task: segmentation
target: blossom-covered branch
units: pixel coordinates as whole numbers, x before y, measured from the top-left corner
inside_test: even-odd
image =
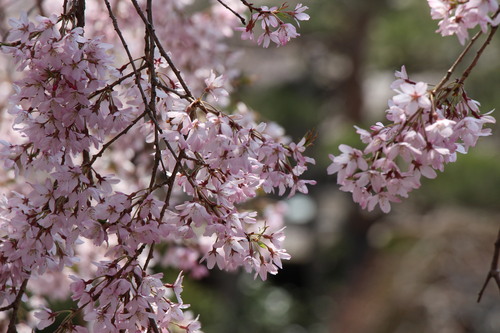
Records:
[[[91,22],[83,29],[84,6],[72,7],[60,15],[40,16],[33,23],[25,13],[17,20],[12,19],[8,43],[2,44],[2,51],[12,56],[21,75],[16,84],[9,111],[15,125],[11,140],[1,140],[0,156],[3,166],[14,171],[15,176],[0,205],[0,299],[2,310],[14,309],[10,326],[15,327],[17,304],[26,287],[34,297],[49,291],[35,286],[47,276],[58,275],[78,307],[64,312],[54,312],[44,305],[32,306],[38,328],[48,327],[59,316],[65,316],[58,330],[85,332],[90,327],[96,332],[165,332],[175,328],[195,333],[201,326],[186,310],[188,306],[181,298],[183,274],[173,283],[164,283],[162,275],[150,269],[165,256],[169,264],[198,276],[206,273],[200,261],[207,261],[207,266],[230,270],[242,267],[265,280],[268,273],[275,274],[289,254],[282,247],[283,227],[271,219],[265,220],[256,211],[240,209],[241,204],[257,196],[259,191],[293,195],[297,191],[307,193],[307,185],[316,182],[300,179],[313,160],[302,155],[311,141],[308,136],[296,144],[283,137],[282,131],[255,121],[254,115],[243,103],[230,113],[223,112],[230,88],[229,77],[214,74],[224,69],[227,64],[217,62],[212,49],[206,49],[205,42],[225,53],[219,30],[206,31],[207,16],[221,14],[215,10],[184,19],[183,2],[177,0],[117,2],[85,2],[87,8],[102,8],[107,15],[99,18],[114,26],[116,34],[98,37],[100,21]],[[196,34],[176,37],[192,46],[184,49],[169,32],[182,26]],[[132,35],[139,30],[119,23],[126,19],[143,28],[143,36]],[[89,327],[78,326],[71,320],[80,313]],[[155,246],[161,243],[167,245],[167,253],[159,253]],[[155,4],[172,17],[159,15]],[[226,26],[233,27],[233,18],[225,17]],[[125,12],[136,16],[119,16]],[[124,56],[117,49],[125,49]]]
[[[420,187],[421,176],[434,179],[437,175],[436,170],[443,171],[445,164],[456,161],[457,153],[467,153],[468,149],[476,144],[478,137],[491,135],[491,130],[483,127],[487,124],[495,123],[495,119],[487,113],[481,114],[478,102],[470,98],[464,89],[463,84],[497,29],[498,4],[496,0],[492,1],[473,0],[465,2],[430,0],[432,18],[441,19],[439,32],[444,35],[457,34],[462,45],[468,36],[467,30],[479,24],[485,33],[487,27],[492,26],[490,33],[470,65],[456,82],[447,83],[457,66],[471,49],[472,44],[480,35],[475,36],[435,89],[430,89],[428,83],[410,80],[404,67],[396,73],[396,79],[390,86],[397,94],[389,100],[386,118],[391,122],[387,125],[379,123],[372,126],[369,132],[357,127],[357,131],[366,147],[362,150],[345,145],[339,147],[341,154],[337,156],[330,155],[332,163],[327,170],[329,174],[337,174],[337,181],[341,190],[352,193],[354,201],[360,204],[362,208],[372,210],[377,204],[386,213],[390,211],[392,202],[398,202],[413,190]],[[487,15],[492,12],[494,13],[492,19]]]

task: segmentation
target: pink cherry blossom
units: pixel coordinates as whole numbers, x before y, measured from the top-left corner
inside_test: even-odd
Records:
[[[268,6],[256,7],[247,3],[246,5],[253,14],[245,27],[239,27],[235,29],[242,32],[241,38],[244,40],[253,40],[255,27],[259,21],[262,31],[257,39],[257,44],[261,45],[265,48],[269,47],[270,43],[272,42],[279,46],[284,46],[292,39],[298,37],[300,34],[296,32],[296,27],[290,23],[285,22],[284,18],[292,19],[296,22],[297,26],[300,26],[299,21],[304,21],[309,20],[310,16],[304,12],[309,8],[298,3],[293,11],[288,10],[288,4],[284,3],[278,7],[266,7]]]
[[[326,171],[330,174],[337,174],[337,182],[343,191],[352,192],[353,200],[370,211],[378,204],[384,213],[390,212],[392,202],[399,202],[401,198],[408,198],[408,193],[420,186],[420,177],[433,178],[437,176],[436,170],[443,171],[445,164],[456,161],[457,152],[466,153],[468,148],[475,145],[478,137],[491,134],[489,129],[483,129],[484,124],[496,122],[489,114],[481,115],[477,103],[469,98],[461,86],[454,86],[457,96],[461,96],[460,100],[451,101],[446,93],[443,98],[437,93],[429,92],[425,82],[414,82],[408,79],[404,66],[401,71],[396,72],[396,78],[391,87],[397,94],[388,102],[387,119],[393,123],[386,125],[379,123],[371,127],[371,132],[357,128],[357,131],[366,147],[363,151],[341,144],[338,149],[343,153],[338,156],[330,155],[332,162]]]
[[[498,25],[497,19],[492,20],[491,15],[497,12],[499,5],[496,0],[472,0],[459,2],[448,0],[427,0],[431,10],[431,15],[433,19],[440,20],[438,32],[443,36],[454,35],[456,34],[461,44],[465,43],[469,36],[468,30],[475,28],[478,24],[485,33],[490,25]]]
[[[415,84],[405,83],[400,84],[399,88],[401,92],[400,94],[393,97],[392,101],[398,106],[405,109],[407,112],[408,116],[410,116],[416,112],[419,108],[428,109],[430,108],[431,104],[430,100],[427,95],[427,84],[423,82],[418,82]]]
[[[61,331],[86,332],[84,328],[72,324],[72,316],[81,313],[90,330],[102,332],[134,331],[167,331],[174,327],[190,332],[200,331],[200,321],[189,316],[182,298],[183,273],[171,284],[163,276],[149,271],[152,264],[163,263],[200,278],[216,265],[221,269],[235,270],[241,267],[264,279],[270,274],[276,274],[289,255],[283,247],[282,219],[275,218],[272,224],[260,217],[257,211],[243,209],[242,205],[262,192],[305,193],[316,181],[300,179],[314,160],[303,154],[312,141],[308,135],[297,144],[290,141],[278,125],[256,122],[255,114],[241,103],[234,110],[218,108],[215,104],[224,106],[236,72],[227,70],[233,53],[222,39],[231,35],[236,24],[234,16],[221,14],[217,4],[179,16],[188,3],[178,0],[160,0],[153,5],[155,28],[148,42],[136,32],[149,29],[142,9],[133,2],[121,2],[116,9],[104,2],[86,1],[95,14],[83,29],[72,11],[58,16],[39,17],[32,23],[26,15],[11,21],[10,43],[1,46],[3,51],[14,58],[19,73],[9,109],[17,136],[9,135],[0,141],[1,164],[17,177],[0,203],[0,232],[5,236],[0,243],[0,283],[4,287],[0,293],[0,304],[8,305],[27,293],[39,297],[54,292],[55,283],[46,282],[50,276],[61,288],[60,297],[67,297],[69,291],[76,307],[58,314],[45,307],[36,314],[41,328],[50,325],[56,316],[62,317]],[[283,6],[252,8],[254,24],[259,21],[268,38],[281,45],[298,36],[294,26],[281,20],[281,14],[299,21],[308,19],[305,6],[298,6],[290,12]],[[110,32],[113,25],[126,36],[123,40]],[[162,257],[157,244],[166,244],[169,250]],[[138,14],[134,22],[127,13]]]

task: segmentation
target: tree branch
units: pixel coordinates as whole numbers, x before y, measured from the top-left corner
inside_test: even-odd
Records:
[[[490,271],[489,271],[485,281],[478,295],[477,303],[478,302],[479,303],[480,302],[484,292],[489,282],[492,278],[494,279],[500,292],[500,271],[498,267],[500,255],[500,230],[499,230],[496,241],[494,244],[494,252],[490,268]]]
[[[135,119],[124,129],[114,137],[107,142],[108,143],[104,144],[100,151],[94,155],[93,154],[92,160],[87,164],[90,166],[100,157],[102,156],[105,150],[119,138],[125,134],[140,120],[147,114],[147,111],[145,111]]]
[[[193,102],[194,96],[191,92],[180,72],[180,71],[173,62],[170,56],[163,47],[155,32],[154,28],[142,11],[139,5],[136,0],[132,0],[132,2],[139,16],[140,16],[149,32],[154,39],[156,45],[161,54],[165,59],[179,81],[185,92],[188,100]]]
[[[487,37],[487,38],[483,44],[477,52],[472,62],[471,63],[463,73],[459,80],[458,79],[458,84],[462,84],[466,79],[469,75],[472,70],[476,65],[478,61],[485,49],[490,43],[494,35],[498,29],[498,26],[493,26],[495,27],[492,27],[490,32]]]
[[[470,50],[472,46],[482,34],[482,31],[478,31],[473,37],[449,69],[446,74],[442,79],[436,86],[432,91],[433,95],[446,84],[447,80],[448,81],[458,65],[463,59]],[[481,47],[477,52],[472,62],[469,66],[464,72],[458,82],[459,84],[463,83],[477,63],[485,48],[490,42],[498,27],[498,26],[492,27],[489,34],[486,40]],[[492,17],[492,19],[496,18],[500,13],[500,8]]]
[[[22,297],[26,289],[27,284],[28,282],[28,278],[26,278],[22,283],[19,289],[19,291],[14,302],[10,305],[12,305],[12,312],[10,320],[7,331],[6,333],[17,333],[16,325],[19,306],[20,306]]]
[[[446,84],[457,67],[471,48],[472,46],[482,34],[480,30],[469,42],[462,52],[460,54],[453,64],[448,70],[446,74],[436,86],[432,91],[433,96],[437,91],[438,91]]]

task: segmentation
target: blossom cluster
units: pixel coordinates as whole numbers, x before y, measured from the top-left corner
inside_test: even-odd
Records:
[[[461,84],[455,83],[437,91],[430,91],[426,82],[415,82],[409,79],[404,68],[395,74],[397,78],[390,86],[397,94],[389,100],[389,107],[386,112],[390,124],[386,125],[379,123],[372,126],[371,132],[357,127],[357,132],[366,146],[362,151],[344,144],[339,147],[342,153],[338,156],[330,155],[332,163],[328,168],[328,174],[337,174],[337,181],[341,186],[341,190],[352,193],[354,201],[360,204],[362,208],[372,209],[378,204],[383,212],[390,212],[391,203],[407,197],[409,192],[420,187],[420,177],[433,178],[437,176],[436,170],[443,171],[445,164],[456,161],[457,153],[467,153],[468,148],[475,145],[479,137],[489,135],[491,130],[482,126],[489,123],[494,123],[495,119],[489,115],[480,113],[478,102],[468,97]]]
[[[299,21],[309,20],[310,16],[304,12],[309,8],[307,6],[303,6],[301,3],[297,4],[294,10],[288,10],[288,4],[285,3],[278,7],[276,6],[270,8],[266,6],[258,7],[254,7],[248,4],[248,6],[253,13],[250,20],[245,27],[237,28],[235,29],[242,31],[241,39],[245,40],[254,40],[254,29],[259,21],[263,31],[257,39],[257,43],[265,48],[269,46],[271,42],[275,43],[278,46],[286,45],[290,40],[300,35],[293,24],[283,21],[282,18],[286,18],[293,19],[299,27],[300,25]]]
[[[59,313],[42,306],[35,314],[39,329],[51,325],[58,316],[65,316],[62,324],[67,331],[122,332],[170,331],[174,328],[196,333],[200,327],[198,320],[190,316],[181,297],[182,273],[173,284],[162,282],[162,275],[152,271],[151,266],[162,261],[156,244],[166,244],[169,264],[199,275],[207,273],[199,266],[205,260],[208,267],[232,270],[242,267],[263,279],[276,272],[290,256],[282,246],[284,236],[282,227],[262,218],[256,211],[240,209],[240,205],[257,196],[261,192],[293,195],[297,191],[307,193],[307,185],[316,182],[300,179],[313,159],[302,155],[311,138],[307,137],[296,144],[284,137],[282,129],[263,123],[257,123],[253,114],[242,104],[231,114],[224,113],[205,100],[209,96],[216,101],[227,96],[225,77],[209,72],[199,84],[195,82],[202,74],[180,76],[170,57],[157,44],[148,44],[149,53],[135,59],[130,56],[122,66],[112,54],[115,49],[100,38],[88,38],[70,15],[38,17],[34,23],[25,15],[9,21],[12,27],[8,41],[0,46],[3,52],[11,55],[22,75],[15,85],[9,112],[21,142],[0,141],[0,163],[16,175],[10,181],[19,183],[0,203],[0,308],[11,309],[29,289],[33,297],[45,294],[37,288],[46,275],[56,276],[62,285],[68,285],[78,308]],[[76,326],[71,319],[81,312],[89,327]],[[190,91],[185,81],[201,88]],[[97,250],[91,253],[87,250],[90,243]],[[81,260],[84,255],[94,258]]]
[[[298,179],[313,160],[302,155],[305,148],[306,138],[297,144],[283,145],[276,133],[266,128],[266,124],[262,123],[255,127],[251,115],[244,109],[231,116],[203,107],[206,113],[203,121],[198,119],[192,120],[187,112],[167,111],[168,121],[172,127],[164,132],[163,137],[169,142],[175,142],[171,150],[164,151],[165,160],[175,164],[180,152],[184,151],[185,162],[177,182],[185,194],[192,196],[191,200],[175,207],[176,211],[169,213],[172,222],[182,227],[185,238],[195,237],[197,228],[206,224],[204,235],[216,237],[211,249],[205,256],[210,269],[216,263],[221,268],[233,269],[242,265],[249,271],[254,271],[264,279],[267,273],[275,274],[281,266],[281,259],[288,259],[289,255],[280,247],[283,237],[282,230],[274,230],[263,223],[256,223],[256,212],[239,212],[236,205],[256,196],[259,189],[269,192],[279,189],[279,195],[283,195],[288,186],[292,196],[297,190],[307,194],[307,185],[316,182]],[[294,158],[296,165],[290,165],[287,161]]]
[[[463,1],[451,0],[427,0],[431,10],[431,17],[436,20],[440,20],[438,32],[443,36],[456,35],[462,46],[469,37],[468,30],[474,28],[479,25],[482,31],[486,32],[489,24],[495,26],[500,23],[498,15],[499,4],[497,0],[467,0]]]

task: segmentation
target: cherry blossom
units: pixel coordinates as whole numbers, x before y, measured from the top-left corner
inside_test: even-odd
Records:
[[[182,297],[184,276],[204,277],[214,267],[230,271],[242,269],[263,280],[277,273],[291,256],[284,248],[283,204],[269,205],[263,212],[252,208],[252,200],[263,193],[293,196],[298,191],[306,194],[315,181],[302,178],[314,160],[304,154],[315,138],[310,132],[295,144],[278,124],[261,122],[244,103],[228,104],[238,70],[233,68],[236,52],[224,41],[236,31],[266,48],[273,43],[281,47],[300,35],[296,29],[309,18],[304,4],[256,7],[246,1],[228,0],[196,8],[190,0],[126,1],[80,1],[53,1],[44,3],[51,15],[32,18],[26,14],[8,21],[11,28],[6,41],[0,43],[2,53],[12,58],[16,78],[4,119],[12,124],[0,141],[1,182],[5,184],[0,203],[0,307],[15,314],[22,301],[33,318],[32,328],[44,329],[57,321],[61,332],[201,332],[199,317],[191,312]],[[433,178],[451,162],[492,131],[484,126],[496,122],[489,113],[481,114],[479,103],[468,96],[462,84],[468,74],[453,83],[433,85],[410,80],[403,66],[391,87],[396,93],[388,102],[387,118],[391,124],[376,123],[368,130],[356,128],[365,149],[341,145],[339,156],[332,155],[328,174],[336,174],[341,190],[351,192],[354,200],[369,211],[378,206],[385,212],[419,186],[421,177]],[[468,38],[468,30],[479,25],[483,32],[497,24],[497,1],[473,0],[460,2],[429,0],[432,18],[440,20],[438,31],[444,35],[456,34],[462,44]],[[73,299],[75,306],[65,311],[53,312],[44,298],[48,296]],[[163,263],[180,271],[173,282],[152,268]],[[73,324],[75,316],[83,318],[84,327]],[[242,15],[249,10],[247,21]]]
[[[288,10],[288,4],[285,3],[278,7],[276,6],[270,8],[267,6],[255,7],[244,0],[244,3],[250,10],[253,14],[245,27],[238,27],[235,29],[242,32],[241,38],[244,40],[254,40],[254,28],[260,20],[262,32],[257,39],[257,44],[261,45],[265,48],[269,47],[271,41],[278,46],[284,46],[292,39],[301,35],[297,32],[295,26],[290,23],[287,23],[282,19],[287,18],[292,19],[296,22],[297,26],[301,26],[299,21],[304,21],[309,20],[310,16],[304,12],[309,8],[301,4],[297,4],[294,10]]]
[[[442,36],[457,35],[462,46],[469,37],[468,30],[475,28],[478,24],[481,28],[482,32],[486,32],[489,25],[499,25],[497,13],[499,6],[498,1],[494,0],[471,0],[463,1],[441,0],[427,0],[431,10],[432,19],[439,20],[439,29],[437,30]]]
[[[406,198],[410,192],[420,186],[420,177],[433,178],[437,176],[436,170],[443,171],[445,164],[455,161],[457,152],[466,153],[470,147],[474,146],[480,136],[490,135],[491,131],[483,126],[496,121],[488,114],[481,114],[478,107],[478,102],[469,98],[462,86],[453,83],[439,91],[428,91],[428,83],[410,81],[404,67],[396,73],[396,79],[390,87],[398,94],[388,101],[387,119],[393,123],[386,125],[378,123],[368,131],[358,128],[357,131],[366,147],[362,150],[345,145],[339,145],[340,155],[329,155],[332,162],[327,170],[328,174],[337,174],[337,183],[341,185],[340,189],[352,193],[354,201],[360,204],[362,208],[373,210],[377,203],[383,212],[390,212],[392,202],[399,202],[401,198]],[[460,96],[459,100],[451,96]]]
[[[48,17],[39,16],[33,23],[24,13],[18,20],[10,19],[9,42],[0,44],[2,51],[12,57],[20,74],[16,82],[8,111],[13,120],[17,140],[1,141],[0,153],[2,165],[12,170],[18,184],[7,190],[0,204],[0,284],[0,306],[6,307],[26,299],[27,289],[34,298],[51,292],[36,290],[51,276],[68,288],[59,297],[71,296],[77,307],[57,314],[44,305],[31,303],[39,329],[51,325],[57,315],[63,318],[61,329],[74,332],[171,331],[173,327],[189,332],[198,332],[201,326],[197,318],[190,315],[182,298],[182,272],[172,284],[150,268],[155,263],[166,263],[194,276],[202,276],[217,263],[220,269],[235,270],[241,267],[266,280],[268,274],[275,274],[289,255],[283,247],[282,225],[271,225],[256,211],[240,209],[240,205],[256,197],[259,192],[306,193],[314,181],[300,179],[313,159],[302,155],[312,141],[309,135],[297,144],[290,141],[279,127],[256,122],[253,112],[241,103],[233,110],[221,110],[213,104],[225,106],[232,75],[219,75],[230,62],[220,62],[221,54],[231,54],[221,40],[223,36],[230,36],[235,19],[234,14],[222,15],[219,8],[195,13],[188,18],[180,14],[187,4],[183,1],[163,0],[161,5],[169,6],[173,13],[169,18],[144,15],[151,10],[134,1],[120,4],[113,8],[109,2],[88,2],[89,6],[107,14],[99,18],[114,26],[119,38],[109,35],[109,29],[97,21],[88,29],[83,29],[77,8],[62,7],[68,12]],[[293,28],[270,13],[261,17],[263,25],[286,29],[278,34],[282,44],[297,36]],[[75,326],[70,319],[79,312],[89,327]],[[215,15],[219,17],[220,30],[206,28]],[[308,17],[300,5],[293,12],[301,21]],[[143,25],[147,37],[135,35],[138,22]],[[168,253],[159,253],[156,244],[167,244]],[[148,30],[150,18],[154,20],[157,30]],[[186,33],[173,39],[172,29]],[[160,36],[168,36],[163,46]],[[126,49],[125,57],[116,50]],[[135,23],[120,29],[124,23]],[[107,31],[100,35],[99,27]],[[137,17],[131,21],[130,12]]]

